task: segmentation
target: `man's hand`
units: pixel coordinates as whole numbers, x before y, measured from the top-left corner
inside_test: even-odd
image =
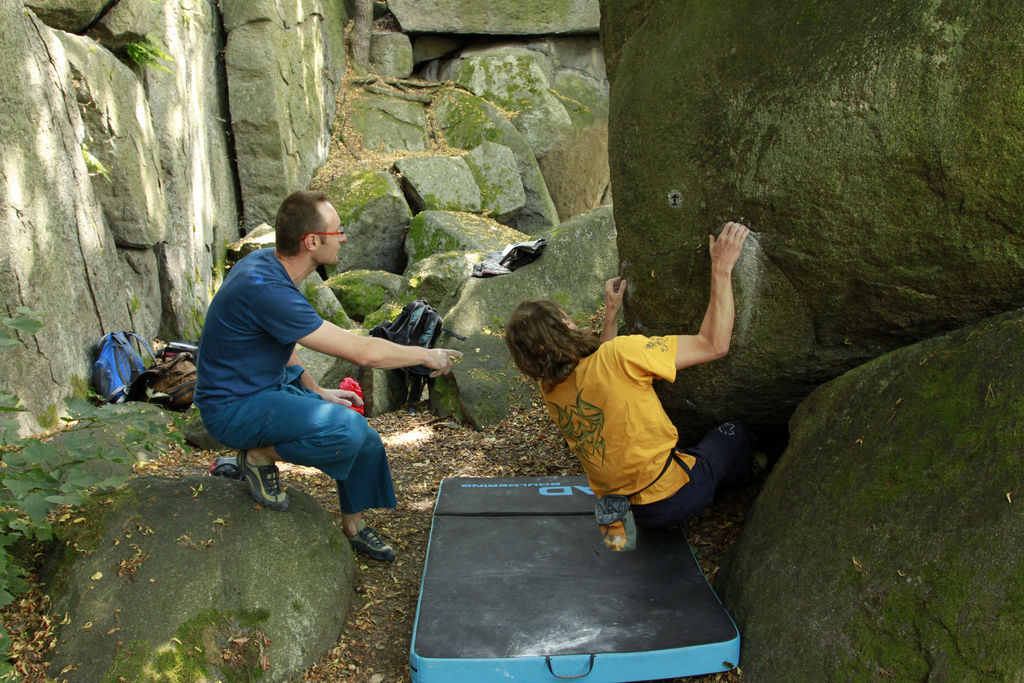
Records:
[[[450,349],[427,349],[427,359],[423,364],[434,371],[429,376],[433,378],[450,372],[454,364],[454,360],[463,356],[462,352]]]
[[[363,400],[356,392],[339,389],[328,389],[318,388],[317,393],[325,400],[333,403],[337,403],[347,407],[363,405]]]
[[[709,246],[712,268],[721,268],[730,274],[742,250],[743,244],[750,230],[740,223],[728,222],[722,229],[718,239],[713,235],[709,235]]]

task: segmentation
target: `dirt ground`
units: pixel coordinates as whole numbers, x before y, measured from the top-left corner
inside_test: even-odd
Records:
[[[303,681],[394,683],[409,681],[409,650],[434,501],[442,478],[452,476],[535,476],[581,474],[579,466],[540,404],[519,410],[494,428],[476,431],[430,414],[423,403],[415,414],[396,412],[370,419],[387,446],[398,502],[396,510],[367,512],[368,522],[380,530],[395,549],[399,558],[392,564],[376,562],[359,555],[356,596],[340,641],[304,674]],[[722,557],[738,536],[746,514],[762,483],[758,480],[725,493],[713,506],[687,525],[685,531],[708,579],[713,584]],[[13,662],[28,683],[46,681],[45,656],[52,642],[52,632],[63,616],[48,613],[46,598],[36,588],[0,612],[4,623],[14,636]],[[315,470],[282,464],[282,480],[286,487],[307,491],[341,520],[333,480]],[[206,473],[217,452],[178,452],[164,457],[140,471],[146,474],[182,475]],[[734,683],[743,680],[741,671],[685,679]]]

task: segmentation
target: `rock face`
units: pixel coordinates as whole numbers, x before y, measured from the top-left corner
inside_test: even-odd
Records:
[[[666,0],[601,3],[611,82],[610,147],[624,275],[631,281],[626,310],[629,327],[642,332],[666,333],[696,330],[707,302],[707,233],[728,219],[744,218],[758,232],[756,258],[738,278],[740,324],[728,359],[663,392],[673,417],[700,432],[716,419],[739,416],[752,422],[780,423],[814,385],[883,352],[1024,304],[1024,243],[1019,218],[1024,210],[1020,163],[1024,149],[1024,109],[1020,105],[1019,70],[1024,7],[992,2],[983,7],[920,0],[722,5],[703,9]]]
[[[6,149],[0,188],[4,210],[0,234],[11,248],[3,257],[5,307],[31,307],[46,326],[27,345],[7,355],[1,389],[23,398],[25,411],[18,416],[25,431],[53,424],[66,396],[88,393],[89,345],[106,332],[131,329],[148,339],[198,339],[206,307],[223,274],[224,247],[242,236],[241,222],[250,228],[270,218],[282,196],[309,182],[314,169],[325,161],[344,55],[341,36],[345,16],[341,0],[297,4],[293,1],[156,3],[145,0],[124,0],[114,3],[48,1],[0,8],[5,56],[0,66],[9,94],[2,99],[0,134]],[[56,27],[86,33],[71,35],[49,28],[33,11]]]
[[[59,33],[71,70],[88,142],[84,149],[93,176],[108,181],[91,183],[103,209],[107,224],[119,246],[148,249],[166,237],[167,211],[159,165],[159,145],[143,88],[133,72],[109,51],[99,49],[91,39],[66,33]]]
[[[579,33],[597,33],[600,18],[597,0],[554,0],[538,3],[524,3],[518,0],[389,0],[388,7],[398,20],[403,31],[413,33],[493,34],[512,35]]]
[[[1024,672],[1024,566],[1019,562],[1024,530],[1020,483],[1024,477],[1024,430],[1024,309],[878,357],[817,389],[793,415],[791,444],[770,476],[715,584],[743,637],[742,667],[745,680],[1017,680]]]
[[[142,680],[141,671],[160,672],[147,680],[231,680],[245,669],[267,681],[287,681],[312,664],[337,643],[351,602],[356,565],[344,534],[318,502],[304,493],[290,492],[291,508],[285,513],[255,508],[244,484],[208,476],[177,479],[140,477],[116,492],[99,497],[114,504],[95,504],[86,510],[87,522],[58,531],[65,542],[78,545],[65,551],[76,556],[72,564],[57,563],[47,585],[55,594],[53,606],[70,619],[60,632],[51,659],[54,672],[73,665],[75,680]],[[270,639],[264,651],[271,667],[263,673],[257,664],[261,635]],[[230,639],[247,637],[247,645],[239,653]]]
[[[531,382],[523,378],[512,363],[500,332],[518,301],[529,298],[552,298],[564,307],[581,325],[603,304],[605,280],[615,276],[617,265],[616,231],[611,207],[603,207],[586,214],[574,217],[545,235],[548,244],[540,258],[508,274],[486,279],[471,278],[462,286],[457,303],[445,315],[445,328],[469,338],[465,342],[444,336],[438,344],[462,350],[465,354],[453,374],[438,378],[431,399],[434,407],[445,413],[453,413],[479,427],[491,426],[507,416],[510,406],[528,400],[536,391]]]
[[[336,98],[345,70],[344,24],[346,17],[343,0],[317,0],[305,4],[281,0],[227,0],[221,3],[227,40],[224,56],[231,102],[231,117],[239,177],[242,185],[246,227],[253,227],[264,221],[272,224],[281,200],[293,190],[307,186],[315,171],[326,160],[330,141],[330,129],[336,110]]]
[[[119,257],[113,234],[106,228],[101,206],[92,188],[93,179],[81,150],[86,142],[69,64],[62,43],[53,32],[20,6],[0,6],[0,77],[6,85],[0,122],[0,138],[6,143],[0,176],[0,232],[5,243],[0,260],[0,291],[5,307],[26,306],[36,311],[47,326],[25,345],[5,352],[2,386],[9,393],[31,386],[22,423],[37,426],[39,420],[53,423],[70,385],[85,390],[87,349],[80,341],[98,339],[103,331],[131,328],[131,298],[146,286],[145,279],[133,277],[129,263]]]

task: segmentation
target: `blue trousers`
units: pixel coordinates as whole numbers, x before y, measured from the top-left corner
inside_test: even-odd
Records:
[[[392,480],[384,446],[378,433],[370,427],[362,415],[344,406],[326,401],[300,385],[301,367],[289,366],[282,384],[242,397],[225,405],[200,410],[204,425],[211,435],[225,445],[243,450],[273,445],[279,456],[287,462],[317,468],[336,480],[341,511],[347,515],[371,508],[395,508],[396,502]]]
[[[690,472],[690,481],[669,497],[652,503],[631,506],[635,522],[640,527],[662,527],[680,524],[696,516],[710,505],[717,491],[726,486],[743,481],[752,475],[753,447],[757,438],[739,421],[725,423],[707,433],[697,446],[676,449],[695,457],[696,461]]]

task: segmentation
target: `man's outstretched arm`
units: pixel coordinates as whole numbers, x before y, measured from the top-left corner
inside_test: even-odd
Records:
[[[723,228],[719,237],[709,236],[710,254],[712,269],[709,304],[699,332],[695,335],[679,335],[676,363],[677,370],[723,357],[729,350],[735,315],[734,295],[731,278],[733,269],[749,231],[743,224],[729,222]]]
[[[394,369],[419,365],[424,365],[432,370],[431,377],[448,373],[452,368],[454,359],[463,356],[461,352],[449,349],[426,349],[422,347],[400,345],[381,338],[357,335],[341,328],[328,321],[324,321],[318,329],[298,340],[299,344],[316,351],[339,358],[343,358],[361,366],[385,369]]]

